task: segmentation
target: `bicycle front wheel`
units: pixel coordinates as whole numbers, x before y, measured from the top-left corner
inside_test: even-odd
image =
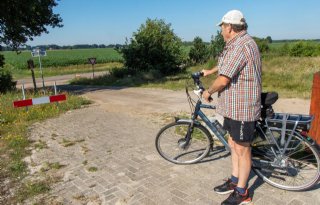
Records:
[[[209,132],[205,127],[200,124],[194,124],[189,137],[188,134],[188,130],[190,129],[191,123],[189,122],[175,122],[170,124],[169,124],[162,128],[157,135],[155,143],[158,153],[165,159],[171,162],[178,164],[189,164],[197,162],[204,158],[209,152],[212,141],[211,136]]]
[[[282,155],[283,149],[279,149],[275,144],[269,143],[263,143],[257,144],[252,147],[252,155],[253,169],[259,177],[260,177],[266,182],[271,185],[281,189],[293,191],[299,191],[308,189],[317,183],[320,177],[320,164],[319,153],[316,148],[303,137],[299,133],[295,132],[292,137],[284,153]],[[280,144],[281,135],[281,131],[277,130],[270,130],[278,145]],[[287,131],[285,135],[286,142],[291,134],[291,131]]]

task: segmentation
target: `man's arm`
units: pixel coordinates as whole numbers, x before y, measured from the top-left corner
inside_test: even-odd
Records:
[[[218,67],[216,66],[214,67],[210,70],[204,70],[204,69],[200,72],[203,72],[204,76],[204,77],[215,73],[218,71]]]
[[[204,91],[203,95],[202,95],[204,99],[208,102],[209,102],[209,97],[214,93],[221,90],[227,86],[230,82],[230,78],[227,77],[223,75],[221,75],[217,77],[217,78],[208,89]]]

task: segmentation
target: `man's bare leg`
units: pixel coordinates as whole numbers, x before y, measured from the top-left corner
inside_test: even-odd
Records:
[[[232,169],[232,176],[237,177],[238,179],[239,175],[239,159],[237,153],[235,149],[235,140],[234,142],[231,136],[228,138],[228,142],[231,150]]]
[[[243,143],[235,142],[234,145],[234,149],[238,159],[238,177],[239,179],[238,184],[237,186],[241,188],[246,188],[248,179],[250,174],[252,161],[251,160],[251,150],[250,143]]]

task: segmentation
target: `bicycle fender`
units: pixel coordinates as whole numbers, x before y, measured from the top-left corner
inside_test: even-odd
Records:
[[[190,119],[176,119],[176,122],[183,122],[192,123],[192,122],[198,125],[202,124],[201,123],[197,121],[193,121]]]

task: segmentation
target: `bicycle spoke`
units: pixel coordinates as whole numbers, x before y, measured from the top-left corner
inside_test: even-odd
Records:
[[[187,134],[190,128],[190,123],[186,122],[182,123],[173,123],[164,128],[157,136],[156,143],[157,149],[161,156],[170,161],[175,163],[179,163],[184,164],[193,163],[198,161],[205,157],[209,151],[210,146],[209,134],[206,132],[204,127],[194,126],[191,135]]]
[[[253,167],[257,174],[270,184],[279,188],[290,190],[302,190],[307,188],[313,185],[320,177],[320,162],[319,155],[315,148],[307,142],[295,134],[294,134],[283,156],[279,150],[279,152],[275,150],[277,156],[274,156],[274,152],[272,150],[272,145],[268,144],[268,142],[265,146],[259,147],[254,147],[252,154],[256,159],[253,158],[254,165],[259,167]],[[271,135],[276,137],[280,136],[280,130],[272,130],[273,134]],[[290,135],[289,131],[285,136],[287,140]],[[270,162],[262,162],[266,160]],[[278,137],[277,140],[281,139]]]

